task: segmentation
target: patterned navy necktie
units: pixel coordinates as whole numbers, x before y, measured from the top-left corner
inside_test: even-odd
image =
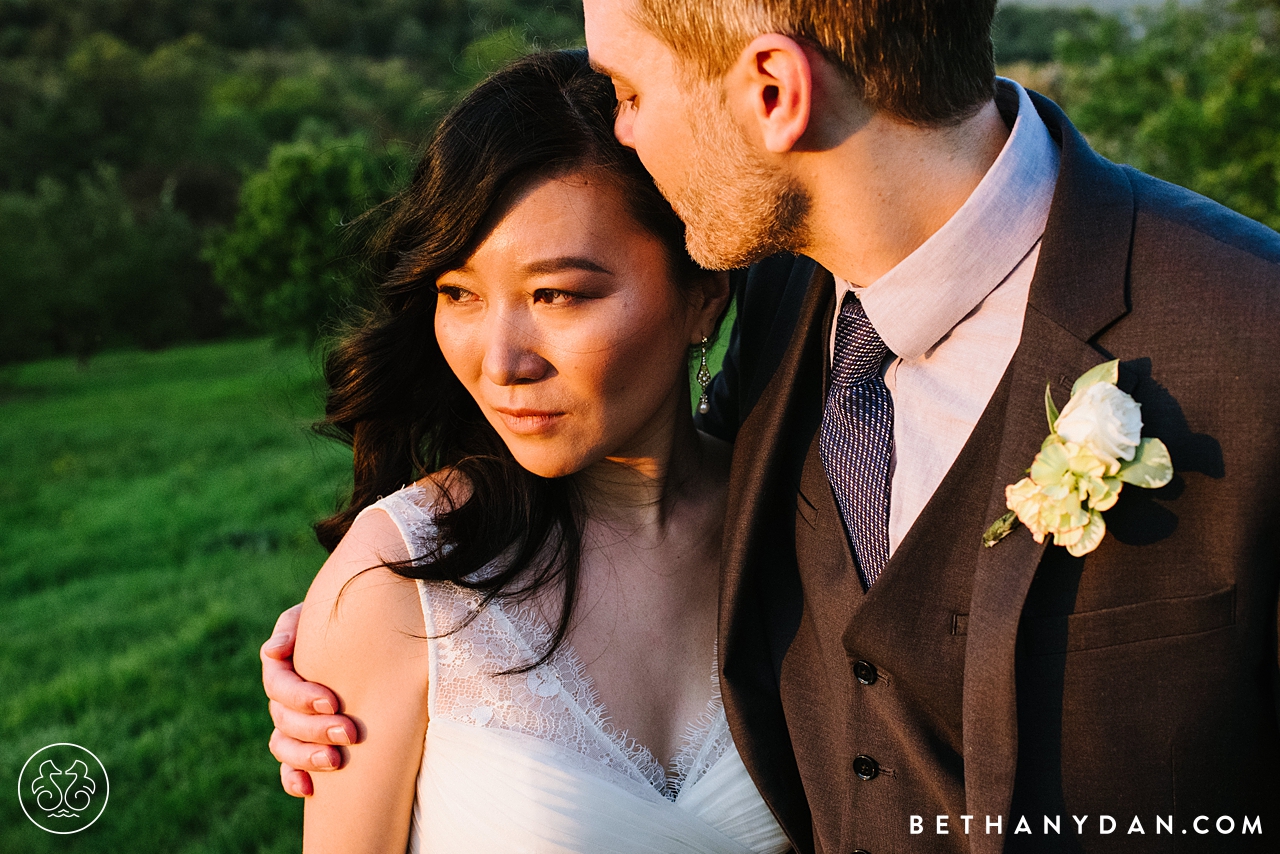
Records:
[[[850,292],[844,299],[837,320],[830,386],[821,426],[820,454],[857,561],[864,589],[871,587],[889,560],[888,525],[890,502],[890,463],[893,446],[893,402],[880,370],[889,351],[871,323],[857,297]]]

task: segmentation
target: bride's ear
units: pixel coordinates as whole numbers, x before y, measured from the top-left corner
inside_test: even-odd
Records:
[[[699,281],[701,302],[693,329],[694,335],[691,344],[695,346],[700,343],[703,337],[712,337],[720,320],[726,311],[731,295],[730,279],[728,271],[705,271]]]

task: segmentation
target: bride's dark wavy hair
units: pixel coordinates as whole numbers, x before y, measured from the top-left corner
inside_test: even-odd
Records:
[[[480,592],[484,605],[500,596],[526,596],[559,579],[563,587],[562,609],[549,645],[523,671],[544,662],[567,637],[577,593],[581,553],[582,514],[572,479],[538,477],[519,465],[444,360],[434,333],[437,276],[462,264],[488,232],[513,194],[539,180],[587,169],[615,183],[637,223],[665,245],[674,281],[690,288],[703,274],[684,250],[684,227],[635,155],[613,136],[616,101],[610,80],[591,70],[584,49],[536,54],[514,62],[476,87],[443,118],[428,146],[408,188],[370,215],[385,217],[371,242],[372,286],[368,305],[325,357],[324,373],[328,388],[324,418],[316,430],[353,447],[354,488],[345,508],[314,525],[319,542],[332,552],[363,508],[425,475],[445,469],[458,476],[465,497],[455,500],[451,489],[441,489],[445,509],[434,519],[440,536],[435,550],[420,560],[386,564],[402,577],[456,583]],[[478,578],[475,572],[509,551],[498,573]]]

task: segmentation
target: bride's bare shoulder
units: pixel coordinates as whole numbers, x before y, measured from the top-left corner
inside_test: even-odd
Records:
[[[421,660],[421,656],[402,656],[406,649],[417,646],[425,635],[425,625],[416,582],[396,574],[387,565],[407,560],[410,556],[398,524],[379,507],[361,514],[318,572],[309,589],[301,612],[295,655],[295,669],[306,678],[336,687],[333,682],[377,678],[379,668],[403,666],[406,659]]]
[[[312,649],[329,650],[323,657],[330,660],[338,654],[338,646],[349,647],[352,652],[362,648],[391,648],[425,636],[424,621],[416,583],[393,572],[386,566],[412,558],[407,540],[422,532],[416,523],[426,521],[465,502],[471,494],[470,483],[458,469],[448,468],[429,475],[360,514],[315,577],[307,594],[300,620],[297,657],[305,664]],[[418,508],[423,518],[412,518],[418,513],[405,507],[406,502]]]
[[[315,577],[302,608],[294,654],[294,668],[303,679],[325,685],[337,696],[340,712],[355,721],[360,737],[355,745],[341,748],[346,759],[341,772],[314,777],[315,792],[306,808],[305,850],[373,850],[372,840],[396,837],[399,850],[404,849],[428,714],[429,643],[417,583],[396,574],[386,566],[410,557],[400,525],[383,507],[397,513],[395,500],[361,513]]]

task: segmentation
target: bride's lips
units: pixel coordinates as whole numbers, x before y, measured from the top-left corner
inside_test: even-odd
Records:
[[[555,425],[566,414],[561,411],[493,407],[494,411],[498,413],[510,431],[520,435],[532,435],[546,431]]]

